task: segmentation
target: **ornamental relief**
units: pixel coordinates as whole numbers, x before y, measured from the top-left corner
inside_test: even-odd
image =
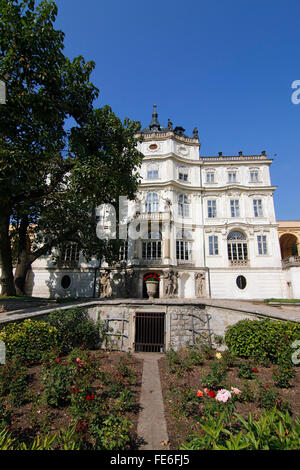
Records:
[[[189,156],[190,152],[190,149],[186,146],[181,144],[176,146],[176,152],[180,155],[184,157],[185,157]]]

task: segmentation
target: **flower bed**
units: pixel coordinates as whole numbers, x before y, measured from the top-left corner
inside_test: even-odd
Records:
[[[239,358],[228,352],[215,351],[207,347],[200,348],[185,348],[178,352],[171,351],[159,361],[162,388],[165,406],[165,412],[171,449],[235,449],[233,450],[260,448],[300,448],[300,421],[297,425],[297,418],[300,414],[300,368],[273,364],[266,361],[262,364],[252,360]],[[263,442],[255,438],[255,431],[249,425],[253,420],[258,422],[261,427],[265,426]],[[280,429],[284,430],[281,437]],[[290,435],[290,441],[286,438]]]
[[[15,439],[13,449],[25,447],[30,449],[39,438],[44,443],[41,449],[61,449],[73,445],[79,449],[99,449],[114,450],[135,448],[137,439],[136,435],[142,367],[142,361],[120,352],[91,351],[75,349],[66,356],[59,356],[54,350],[44,356],[41,364],[32,366],[17,366],[14,361],[10,361],[0,369],[0,448],[3,448],[5,440],[3,436],[6,431],[10,439]],[[49,448],[46,443],[55,437]],[[11,386],[9,382],[12,374],[14,378]],[[62,429],[64,434],[60,436]]]

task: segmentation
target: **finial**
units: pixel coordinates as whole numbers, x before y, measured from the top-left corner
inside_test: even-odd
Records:
[[[160,125],[158,121],[157,106],[155,103],[153,106],[152,120],[149,126],[150,130],[153,130],[155,132],[160,130]]]

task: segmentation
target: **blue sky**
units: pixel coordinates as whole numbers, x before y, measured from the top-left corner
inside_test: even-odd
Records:
[[[93,83],[101,90],[96,106],[110,105],[115,113],[122,119],[126,117],[141,121],[145,126],[151,121],[152,105],[157,103],[160,123],[165,126],[169,117],[175,125],[182,125],[190,136],[194,127],[198,127],[202,155],[216,155],[220,150],[225,155],[236,155],[240,150],[245,154],[260,154],[263,149],[274,161],[271,167],[272,184],[278,186],[275,195],[275,211],[278,220],[300,219],[300,189],[299,170],[300,148],[299,130],[300,126],[300,105],[291,104],[292,82],[300,79],[300,26],[300,0],[289,0],[285,2],[277,0],[184,0],[150,0],[146,2],[134,0],[56,0],[59,9],[56,26],[65,32],[65,54],[71,58],[81,54],[87,60],[94,60],[97,65],[92,77]]]

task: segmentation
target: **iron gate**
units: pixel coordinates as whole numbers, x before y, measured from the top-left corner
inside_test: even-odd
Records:
[[[165,312],[137,312],[135,316],[135,352],[163,352],[165,345]]]

